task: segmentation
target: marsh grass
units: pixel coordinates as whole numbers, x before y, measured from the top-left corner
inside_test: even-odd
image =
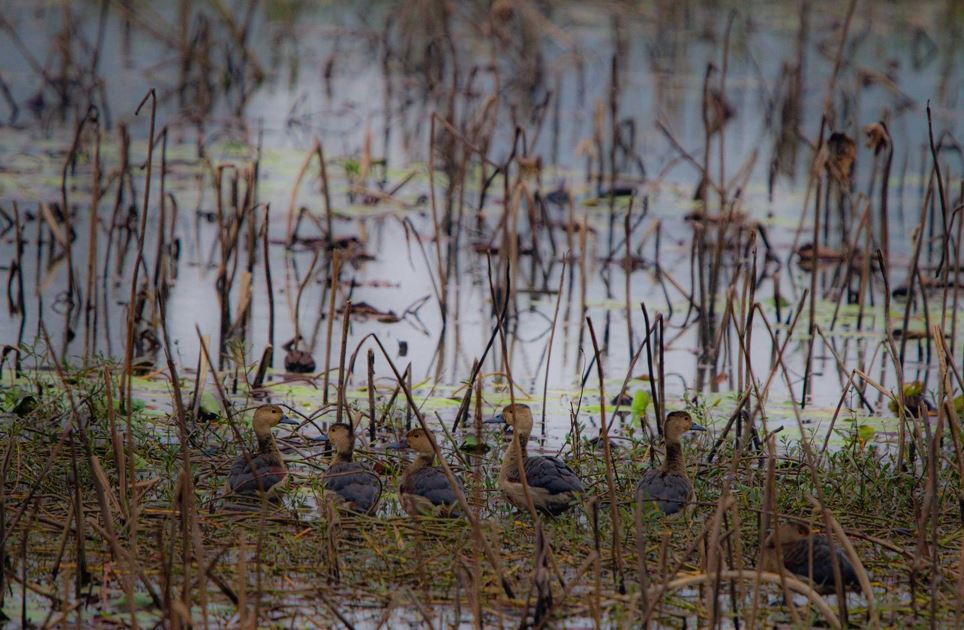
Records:
[[[470,621],[474,605],[485,623],[519,623],[533,611],[532,553],[537,531],[530,516],[510,509],[496,490],[497,461],[506,443],[497,433],[484,436],[495,447],[491,453],[469,455],[466,468],[458,457],[448,455],[465,483],[485,536],[500,554],[504,575],[514,584],[515,597],[506,597],[491,566],[476,552],[470,525],[464,520],[409,519],[401,515],[395,491],[402,463],[378,445],[392,434],[380,431],[374,446],[361,450],[360,457],[384,473],[384,502],[376,518],[327,512],[316,470],[322,468],[324,452],[312,440],[294,435],[280,438],[297,481],[280,505],[224,498],[223,478],[234,457],[231,434],[222,420],[193,421],[189,435],[196,499],[194,549],[206,548],[209,559],[185,558],[170,537],[179,512],[177,480],[181,461],[176,419],[135,407],[132,411],[134,478],[131,485],[138,507],[136,554],[147,579],[173,594],[183,576],[180,566],[190,566],[195,596],[194,613],[217,625],[250,620],[255,600],[261,620],[325,626],[342,618],[352,624],[377,623],[375,611],[413,620],[425,615],[434,624]],[[11,449],[3,488],[8,505],[35,506],[23,514],[6,512],[7,580],[13,593],[20,593],[26,578],[29,616],[49,605],[52,617],[131,621],[123,584],[137,578],[102,532],[109,531],[125,547],[132,545],[130,521],[113,497],[109,523],[98,506],[92,469],[72,466],[67,450],[50,459],[70,410],[61,384],[49,373],[37,372],[6,390],[2,430]],[[739,452],[729,440],[707,464],[711,440],[690,440],[684,446],[694,474],[697,508],[684,518],[667,520],[648,511],[637,528],[631,505],[635,481],[649,465],[651,444],[639,431],[614,439],[613,448],[620,465],[614,482],[621,554],[618,566],[607,553],[599,557],[599,581],[583,565],[597,554],[589,503],[565,516],[540,521],[552,549],[553,619],[602,619],[608,626],[629,623],[643,614],[637,548],[645,551],[650,596],[679,576],[703,574],[705,558],[693,550],[696,537],[710,525],[728,478],[731,504],[717,534],[729,570],[754,570],[763,522],[775,516],[761,511],[768,482],[763,453]],[[821,462],[820,484],[825,503],[852,542],[872,580],[876,609],[884,625],[917,625],[932,607],[939,623],[951,623],[957,613],[956,562],[960,536],[960,514],[954,500],[943,500],[934,518],[938,539],[925,539],[925,557],[937,556],[940,574],[935,582],[917,552],[925,474],[902,474],[884,448],[862,444],[855,434],[850,447],[828,451]],[[751,613],[752,581],[742,580],[718,594],[718,608],[711,612],[692,588],[671,589],[652,601],[651,622],[670,625],[715,618],[768,625],[793,619],[777,587],[762,585],[757,608]],[[66,382],[81,409],[91,446],[112,489],[120,483],[100,365],[66,371]],[[811,503],[816,491],[799,443],[788,440],[778,446],[775,468],[775,506],[779,517],[821,526]],[[584,478],[595,501],[611,502],[601,444],[586,443],[569,463]],[[66,543],[76,535],[71,488],[78,488],[85,529],[84,561],[91,575],[108,577],[82,586],[83,607],[72,603],[78,566]],[[133,587],[139,624],[180,611],[154,608],[146,591]],[[960,483],[955,466],[941,468],[939,493],[955,495]],[[862,624],[868,613],[863,596],[848,594],[848,618]],[[601,539],[613,534],[610,510],[598,509]],[[817,622],[821,614],[795,600],[797,620]],[[11,413],[29,392],[36,400],[32,411]],[[402,427],[405,418],[399,409],[387,419],[387,426]],[[946,443],[937,456],[954,459]],[[617,567],[626,581],[621,594]],[[27,555],[9,553],[22,545]]]

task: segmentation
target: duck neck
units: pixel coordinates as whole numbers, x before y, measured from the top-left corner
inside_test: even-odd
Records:
[[[527,456],[527,447],[528,435],[519,433],[518,438],[519,450],[516,449],[516,439],[512,440],[503,457],[502,464],[500,468],[500,480],[505,481],[513,470],[516,470],[520,459],[524,462]]]
[[[273,455],[281,462],[281,456],[275,440],[269,429],[268,431],[256,431],[256,434],[258,446],[258,454]]]
[[[336,450],[332,458],[332,464],[339,463],[345,463],[352,462],[353,458],[353,451],[349,449],[350,450]]]
[[[682,446],[679,440],[668,440],[666,443],[666,456],[662,467],[665,472],[678,472],[685,473],[685,463],[683,453]]]
[[[405,471],[404,476],[407,478],[419,471],[425,468],[431,467],[434,461],[435,456],[434,452],[428,453],[417,453],[415,458]]]
[[[435,454],[433,450],[433,452],[420,452],[414,460],[413,465],[420,469],[432,466],[435,458]]]

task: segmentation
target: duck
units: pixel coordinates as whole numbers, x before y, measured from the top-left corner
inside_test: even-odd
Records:
[[[693,497],[693,485],[686,472],[680,436],[689,431],[705,431],[704,427],[695,422],[688,412],[676,410],[669,413],[665,421],[663,434],[666,450],[665,459],[660,467],[651,469],[645,472],[636,487],[636,501],[654,504],[664,515],[670,516],[677,513],[689,504]]]
[[[371,515],[377,507],[381,495],[382,485],[377,475],[363,465],[353,461],[353,456],[355,439],[354,432],[349,424],[339,422],[331,425],[327,432],[328,441],[333,448],[334,454],[331,463],[323,476],[324,488],[340,506],[354,512]]]
[[[276,497],[280,491],[288,485],[290,475],[270,429],[281,424],[299,425],[296,421],[289,419],[279,405],[265,404],[255,410],[252,425],[257,441],[257,450],[250,458],[250,464],[246,454],[240,455],[235,461],[228,474],[225,490],[229,493],[244,495],[253,495],[262,491],[272,498]]]
[[[835,581],[832,566],[830,542],[825,534],[813,534],[808,526],[800,523],[783,522],[765,538],[762,560],[764,570],[780,574],[782,555],[782,564],[784,569],[811,582],[817,592],[824,595],[836,593]],[[859,588],[859,582],[855,569],[842,547],[838,543],[834,549],[839,565],[844,590]],[[779,553],[776,545],[779,538]]]
[[[846,246],[840,249],[821,245],[817,246],[808,242],[799,246],[796,251],[799,267],[805,271],[810,271],[815,267],[821,267],[832,264],[845,262],[852,258],[851,267],[856,270],[860,268],[863,260],[863,254],[860,249],[851,250]]]
[[[519,442],[524,469],[530,497],[535,508],[541,512],[554,516],[561,515],[576,505],[585,493],[585,487],[576,473],[559,458],[548,456],[527,456],[527,445],[533,426],[533,417],[529,407],[521,402],[505,406],[501,414],[504,422],[511,427]],[[511,444],[503,457],[499,475],[499,486],[509,503],[520,510],[528,511],[528,505],[519,475],[517,454]]]
[[[458,498],[445,473],[440,467],[433,465],[436,454],[435,439],[433,434],[421,428],[414,428],[406,433],[405,437],[393,448],[412,449],[417,453],[412,463],[403,472],[399,487],[400,502],[405,512],[411,516],[426,516],[457,517],[461,515]],[[464,488],[461,482],[456,478],[458,489],[464,496]]]

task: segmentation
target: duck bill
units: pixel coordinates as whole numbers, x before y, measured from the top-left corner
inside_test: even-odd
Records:
[[[279,424],[287,425],[292,426],[300,426],[301,423],[291,418],[286,415],[284,415],[280,421]]]
[[[505,421],[502,413],[501,413],[483,420],[483,424],[492,425],[499,425],[504,424]]]
[[[707,428],[697,423],[693,422],[689,430],[694,431],[707,431]]]
[[[402,450],[410,448],[408,442],[405,438],[396,442],[391,443],[386,446],[387,449],[394,450]]]

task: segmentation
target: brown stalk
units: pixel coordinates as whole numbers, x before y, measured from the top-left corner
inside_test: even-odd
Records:
[[[430,133],[428,163],[429,189],[432,219],[435,235],[434,239],[438,272],[439,302],[443,331],[447,320],[447,289],[446,270],[441,251],[441,243],[442,233],[438,216],[435,188],[435,123],[438,114],[433,113],[430,120]]]
[[[275,313],[274,296],[271,269],[271,263],[269,250],[270,212],[270,204],[265,204],[264,217],[262,227],[262,252],[265,270],[265,276],[268,304],[268,347],[272,349],[266,360],[268,369],[273,367],[275,340],[274,336],[275,332]]]
[[[297,237],[297,226],[295,222],[295,209],[299,191],[303,180],[306,175],[312,158],[317,155],[322,157],[321,145],[320,140],[316,139],[307,153],[295,179],[294,185],[292,186],[287,213],[287,220],[286,241],[290,246]],[[309,218],[317,223],[316,219],[309,212]],[[325,186],[326,196],[327,199],[327,186]],[[323,162],[320,168],[324,169]],[[330,211],[327,213],[330,219]],[[327,236],[330,240],[330,232]],[[322,181],[327,181],[324,177]]]
[[[368,393],[369,411],[369,439],[371,444],[374,444],[376,436],[376,418],[375,395],[374,367],[375,361],[374,352],[370,347],[367,352]]]
[[[612,455],[609,434],[609,426],[606,421],[605,406],[606,399],[605,395],[603,367],[596,336],[591,318],[587,317],[587,323],[594,352],[600,391],[600,435],[603,441],[606,470],[606,478],[610,500],[609,505],[612,524],[612,541],[611,545],[612,559],[615,569],[615,576],[617,589],[621,594],[625,594],[625,579],[622,561],[621,542],[619,523],[618,503],[614,478]]]
[[[144,194],[137,239],[137,254],[132,273],[128,305],[127,330],[123,376],[126,381],[126,386],[122,390],[122,402],[130,424],[132,413],[132,381],[133,377],[132,364],[134,349],[134,339],[136,323],[136,310],[135,306],[137,297],[138,275],[143,262],[143,253],[150,194],[153,159],[154,140],[157,100],[155,91],[153,87],[144,97],[135,111],[135,115],[139,115],[140,110],[149,98],[151,102],[151,111],[147,149],[148,153],[146,167]]]
[[[180,446],[181,468],[179,479],[179,504],[181,520],[182,552],[182,587],[181,600],[186,609],[191,610],[191,561],[194,554],[203,554],[203,549],[193,550],[191,543],[198,526],[194,492],[194,474],[192,470],[191,454],[185,407],[179,379],[171,348],[171,339],[167,327],[166,300],[159,295],[158,304],[161,314],[161,325],[164,341],[163,346],[174,399],[179,442]]]
[[[836,51],[834,64],[824,100],[819,133],[811,164],[806,197],[808,196],[815,177],[817,182],[814,211],[813,245],[816,249],[820,244],[819,236],[821,188],[823,179],[821,169],[818,169],[818,164],[824,145],[824,139],[828,124],[831,104],[843,59],[843,54],[857,0],[851,0],[841,31]],[[814,338],[815,308],[817,283],[817,267],[815,264],[811,274],[809,326],[809,335],[804,378],[800,404],[802,409],[805,406],[809,392],[809,383],[812,365]],[[796,236],[792,247],[796,250]],[[801,223],[806,213],[804,211],[801,215]]]
[[[127,469],[125,458],[123,441],[118,433],[116,423],[116,416],[114,408],[113,385],[109,369],[106,365],[103,370],[104,376],[105,392],[113,453],[118,477],[118,486],[120,494],[120,503],[126,518],[130,518],[128,503],[128,497],[131,493],[126,473]]]
[[[481,524],[471,508],[461,490],[451,469],[442,454],[439,446],[433,440],[433,446],[442,469],[459,503],[461,510],[469,521],[471,525],[474,537],[483,550],[494,570],[499,578],[501,586],[507,597],[514,598],[514,592],[502,567],[502,563],[498,554],[486,538],[481,528]],[[378,336],[373,333],[372,337],[379,347],[385,359],[394,373],[397,383],[405,395],[409,408],[413,413],[424,431],[431,432],[412,395],[411,390],[398,370]]]
[[[470,389],[474,383],[497,336],[501,333],[504,320],[506,316],[508,308],[508,300],[503,300],[501,304],[502,307],[500,311],[495,325],[489,337],[487,344],[482,353],[481,357],[474,362],[474,366],[466,385]],[[463,398],[452,427],[452,432],[456,431],[461,421],[467,417],[469,405],[469,394],[468,393]],[[507,284],[509,281],[509,274],[507,269],[505,280]]]
[[[93,350],[96,343],[97,293],[96,285],[97,239],[99,223],[98,208],[101,195],[101,132],[99,124],[95,118],[95,142],[92,181],[91,204],[89,220],[87,274],[87,292],[84,310],[85,322],[84,355],[86,360]]]
[[[943,178],[938,157],[938,152],[935,146],[931,113],[930,103],[929,99],[926,106],[926,111],[928,126],[928,130],[929,146],[933,163],[934,174],[937,181],[938,193],[938,199],[942,213],[942,239],[941,260],[935,275],[938,276],[946,272],[945,266],[949,264],[949,243],[950,235],[948,221],[949,218],[948,213]]]
[[[339,376],[338,383],[336,411],[336,422],[342,422],[345,404],[345,388],[347,387],[348,375],[346,372],[346,354],[352,303],[350,299],[346,301],[343,313],[342,329],[341,333],[340,346]],[[354,422],[348,422],[352,432],[354,431]]]
[[[964,385],[961,381],[952,360],[952,355],[942,331],[938,328],[934,331],[941,376],[941,395],[938,400],[943,407],[947,418],[947,423],[950,428],[952,440],[955,451],[959,478],[964,479],[964,444],[960,432],[960,421],[953,401],[954,388],[950,377],[952,373],[958,378],[958,383],[964,390]],[[958,498],[960,517],[961,522],[964,523],[964,486],[960,486],[958,490]]]
[[[631,277],[633,265],[630,243],[631,229],[631,220],[634,197],[630,197],[630,201],[624,221],[624,260],[623,264],[624,282],[625,304],[628,346],[630,350],[634,345],[634,340],[632,316]]]
[[[824,599],[808,585],[798,579],[788,576],[781,576],[771,572],[744,570],[725,570],[719,572],[718,579],[763,581],[774,584],[780,584],[782,580],[790,590],[806,596],[831,626],[836,629],[844,626]],[[669,582],[660,591],[655,591],[654,595],[663,595],[667,592],[686,588],[690,588],[714,579],[713,575],[705,573],[682,577]]]
[[[97,458],[93,453],[92,446],[84,423],[79,411],[65,373],[62,366],[50,344],[50,339],[45,326],[42,323],[40,328],[61,385],[66,395],[70,409],[71,455],[72,477],[75,505],[75,535],[77,542],[78,566],[78,586],[91,576],[84,577],[86,570],[86,561],[83,543],[84,531],[82,524],[83,507],[80,498],[80,483],[77,475],[76,452],[73,436],[78,435],[93,473],[95,493],[101,510],[105,536],[115,557],[125,560],[138,576],[156,606],[161,607],[161,601],[150,582],[134,558],[128,555],[120,544],[113,527],[113,517],[108,502],[109,485]],[[120,579],[128,596],[133,603],[133,585],[125,576]]]
[[[320,250],[315,250],[309,267],[297,290],[293,318],[294,322],[294,347],[298,348],[301,344],[302,335],[300,329],[300,309],[301,301],[305,288],[311,280],[320,255]]]
[[[556,328],[563,290],[563,286],[567,264],[567,260],[564,258],[560,272],[559,285],[557,289],[557,297],[554,309],[549,339],[547,347],[546,370],[543,389],[543,396],[541,418],[541,431],[544,436],[546,432],[546,404],[548,385],[551,366],[552,351]]]
[[[15,440],[8,440],[4,455],[3,461],[0,465],[0,567],[7,567],[6,541],[6,492],[7,476],[14,448]],[[6,571],[0,568],[0,610],[2,612],[6,593],[5,577]],[[4,615],[0,613],[0,620],[6,619]]]
[[[898,351],[892,335],[893,328],[891,321],[890,308],[891,292],[889,280],[889,266],[880,249],[877,249],[876,256],[884,285],[884,316],[886,333],[885,337],[890,353],[897,379],[897,391],[899,424],[898,445],[898,461],[903,467],[906,438],[906,428],[908,421],[904,388],[903,361],[899,358],[903,355]],[[906,323],[902,332],[902,337],[906,339]]]
[[[341,264],[341,255],[339,251],[333,252],[331,270],[329,278],[330,289],[326,328],[325,365],[323,376],[323,385],[322,389],[323,399],[323,405],[328,405],[328,396],[330,377],[331,347],[335,312],[335,305],[340,274]]]
[[[333,224],[333,215],[330,194],[330,189],[323,146],[319,139],[316,143],[316,152],[318,157],[322,189],[325,206],[326,234],[326,238],[328,249],[330,252],[334,247]]]
[[[17,202],[13,200],[14,224],[15,259],[12,264],[8,284],[8,292],[13,280],[12,275],[15,271],[17,279],[16,307],[10,309],[10,315],[20,314],[20,320],[17,339],[17,348],[15,352],[14,367],[14,373],[18,378],[21,374],[21,353],[19,349],[23,344],[27,318],[23,272],[23,259],[24,247],[23,230],[19,208]],[[12,307],[14,301],[11,295],[8,299]]]

